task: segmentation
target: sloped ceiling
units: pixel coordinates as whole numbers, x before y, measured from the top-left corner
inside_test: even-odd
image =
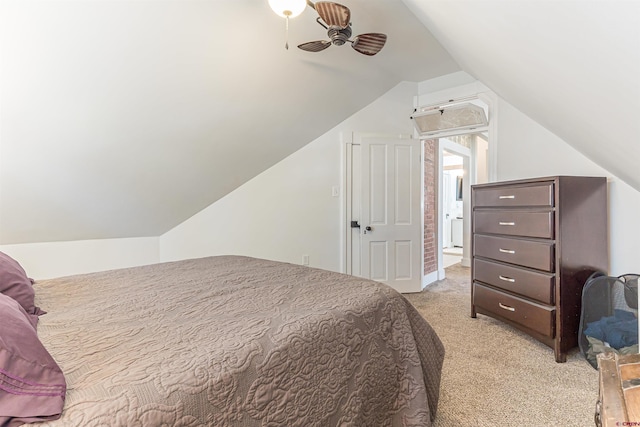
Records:
[[[386,48],[375,57],[366,57],[343,45],[313,55],[294,48],[301,42],[326,38],[311,8],[290,23],[289,50],[284,50],[285,23],[268,8],[266,0],[38,0],[1,0],[0,9],[0,244],[160,235],[325,132],[402,81],[422,81],[464,69],[496,93],[636,189],[640,189],[640,129],[639,2],[451,0],[343,0],[351,8],[354,33],[383,32],[390,36]]]
[[[419,81],[458,71],[459,67],[400,0],[349,0],[354,33],[385,32],[390,37],[383,51],[374,57],[363,56],[348,46],[332,47],[318,54],[298,50],[296,44],[326,38],[326,31],[315,22],[316,13],[310,8],[290,22],[289,51],[285,50],[285,21],[270,10],[266,0],[153,0],[2,0],[0,7],[2,55],[0,83],[0,244],[161,235],[325,132],[402,81]]]
[[[481,81],[500,96],[558,136],[596,163],[640,192],[640,1],[605,1],[468,0],[438,1],[404,0],[405,2],[465,71]]]
[[[161,235],[256,175],[319,136],[402,81],[418,81],[460,70],[455,62],[400,0],[382,1],[350,0],[354,34],[373,32],[389,33],[388,45],[375,57],[363,56],[348,46],[332,47],[321,53],[304,52],[294,47],[299,43],[326,38],[326,31],[315,22],[316,13],[310,8],[290,22],[289,50],[285,50],[285,21],[273,13],[265,0],[149,1],[129,0],[1,0],[2,34],[0,160],[0,244]]]

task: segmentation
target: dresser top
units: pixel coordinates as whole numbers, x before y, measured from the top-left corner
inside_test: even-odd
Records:
[[[552,182],[569,181],[583,181],[581,182],[590,181],[597,182],[599,181],[606,182],[607,178],[606,177],[586,176],[561,175],[551,176],[532,178],[491,182],[487,183],[477,184],[472,185],[472,188],[478,188],[502,185],[534,184],[536,183],[554,181]]]

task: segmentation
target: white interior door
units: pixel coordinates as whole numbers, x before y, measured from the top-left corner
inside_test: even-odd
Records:
[[[420,141],[411,139],[371,137],[356,134],[353,142],[360,145],[361,173],[360,252],[362,276],[388,284],[400,292],[419,292],[422,288],[422,253],[421,182],[422,170]]]

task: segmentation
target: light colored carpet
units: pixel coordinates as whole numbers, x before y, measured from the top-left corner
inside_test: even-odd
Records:
[[[560,426],[588,427],[594,425],[595,404],[598,396],[598,372],[590,366],[577,349],[570,353],[567,363],[555,363],[553,350],[515,329],[489,317],[480,315],[475,319],[470,317],[470,270],[457,264],[446,270],[447,278],[430,285],[424,292],[405,295],[429,322],[443,341],[446,351],[441,384],[440,398],[435,427],[527,426],[531,427]]]

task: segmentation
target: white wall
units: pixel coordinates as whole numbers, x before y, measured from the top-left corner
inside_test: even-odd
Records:
[[[341,140],[342,134],[349,138],[351,132],[410,133],[413,128],[409,117],[413,108],[415,95],[419,90],[421,101],[429,98],[424,91],[443,93],[442,83],[456,85],[448,92],[454,96],[464,95],[470,86],[469,79],[461,81],[457,75],[450,79],[423,82],[419,84],[403,83],[298,151],[220,200],[160,237],[60,242],[0,246],[0,250],[17,259],[32,278],[40,279],[147,264],[163,261],[220,254],[241,254],[296,263],[302,263],[302,255],[309,255],[310,265],[336,271],[342,271],[343,256],[341,242],[343,235],[343,178],[344,146]],[[503,100],[496,98],[498,115],[497,140],[489,157],[491,162],[497,162],[497,179],[504,180],[557,175],[590,175],[607,176],[609,181],[610,240],[611,274],[637,273],[640,269],[640,226],[637,219],[640,208],[640,193],[592,162],[554,135]],[[340,197],[332,197],[333,186],[340,186]],[[483,85],[470,83],[479,88]]]
[[[609,185],[610,261],[610,275],[616,275],[640,272],[640,223],[637,218],[640,213],[640,193],[590,160],[543,127],[526,116],[504,100],[499,100],[498,148],[497,152],[498,180],[507,180],[545,176],[566,175],[607,176]]]
[[[156,236],[147,238],[131,238],[39,243],[30,244],[0,245],[0,250],[18,261],[30,277],[36,280],[99,271],[156,263],[159,259],[159,240]]]
[[[309,255],[310,266],[341,272],[343,265],[343,249],[341,243],[344,231],[343,216],[344,190],[343,186],[344,140],[349,140],[352,132],[370,132],[406,134],[414,132],[410,117],[413,106],[413,98],[417,93],[417,84],[404,82],[400,84],[372,103],[298,151],[167,233],[160,237],[160,256],[162,261],[222,254],[239,254],[301,264],[303,255]],[[339,197],[332,197],[333,186],[339,186]]]
[[[343,148],[341,133],[376,131],[406,133],[412,131],[412,124],[407,120],[409,107],[416,92],[416,84],[403,83],[333,129],[160,238],[160,260],[168,260],[231,253],[261,257],[301,264],[303,254],[309,255],[311,265],[336,271],[342,271],[343,201],[344,188],[340,187],[340,197],[331,197],[331,187],[342,184]],[[610,242],[610,275],[640,271],[640,227],[635,219],[640,211],[640,194],[629,186],[594,163],[502,99],[496,96],[493,114],[498,114],[497,136],[488,158],[497,165],[494,169],[497,180],[504,180],[559,175],[583,175],[606,176],[609,182]],[[420,103],[435,95],[438,99],[468,95],[470,90],[478,93],[487,90],[480,82],[472,82],[463,74],[458,73],[450,78],[419,83]],[[446,90],[443,85],[454,84]]]

